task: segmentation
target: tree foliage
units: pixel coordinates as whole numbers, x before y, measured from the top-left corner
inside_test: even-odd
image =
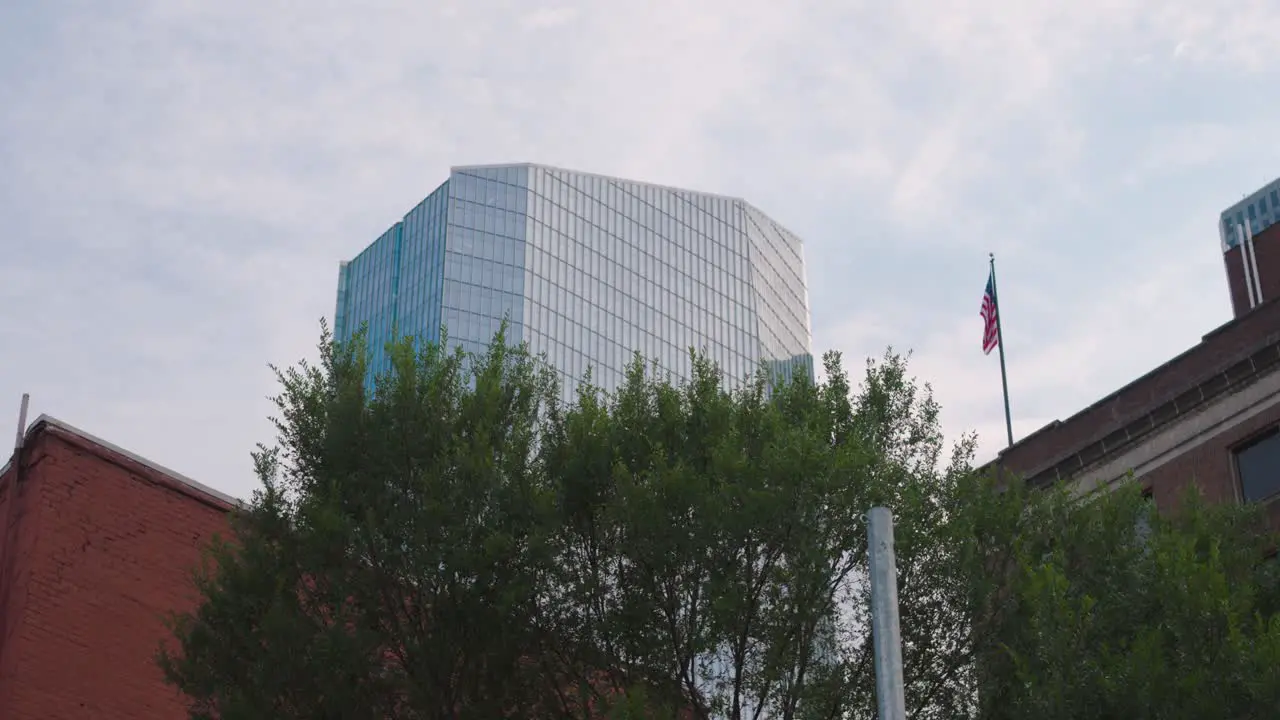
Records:
[[[1259,562],[1270,540],[1256,511],[1203,507],[1192,497],[1171,517],[1156,516],[1134,487],[1079,499],[1066,489],[1033,490],[973,473],[971,435],[947,451],[930,389],[910,377],[905,358],[890,351],[853,384],[836,353],[824,358],[825,380],[774,384],[762,373],[731,393],[717,367],[695,354],[691,380],[673,384],[637,356],[620,388],[608,395],[586,381],[572,402],[563,403],[554,371],[499,335],[484,355],[472,356],[406,340],[389,347],[393,369],[369,388],[362,341],[336,346],[325,333],[320,362],[280,372],[276,444],[254,455],[262,486],[197,576],[200,607],[174,618],[175,647],[159,656],[167,677],[190,698],[192,718],[763,718],[797,720],[875,717],[864,513],[875,504],[894,509],[907,710],[913,718],[1260,717],[1279,700],[1280,623],[1270,565]]]
[[[1081,500],[1062,487],[1026,498],[1018,522],[1009,524],[1001,554],[1005,577],[985,659],[990,673],[982,717],[999,718],[1256,718],[1273,716],[1280,705],[1280,628],[1276,561],[1263,559],[1276,548],[1264,516],[1254,508],[1206,507],[1193,489],[1184,495],[1176,512],[1160,516],[1137,484],[1127,483],[1108,494]],[[1011,491],[1003,501],[1009,502],[1027,490]]]

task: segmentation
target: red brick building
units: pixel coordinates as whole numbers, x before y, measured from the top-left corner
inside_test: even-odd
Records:
[[[1253,238],[1254,257],[1250,269],[1256,261],[1258,268],[1258,286],[1264,304],[1272,299],[1280,297],[1280,225],[1274,225]],[[1228,248],[1224,253],[1224,262],[1227,272],[1230,295],[1235,318],[1250,312],[1249,291],[1245,276],[1245,253],[1243,244]]]
[[[1230,247],[1224,255],[1236,318],[1204,336],[1199,344],[1065,420],[1053,422],[1002,451],[993,464],[1036,485],[1068,480],[1086,491],[1121,480],[1131,471],[1150,491],[1157,505],[1164,510],[1174,503],[1188,483],[1195,483],[1208,499],[1219,502],[1266,502],[1280,524],[1280,503],[1271,503],[1280,493],[1280,224],[1254,237],[1253,249],[1263,301],[1253,305],[1246,285],[1243,246]]]
[[[185,717],[185,706],[176,690],[165,684],[153,657],[169,634],[163,619],[170,612],[192,608],[196,599],[189,572],[200,563],[202,549],[216,532],[224,532],[234,499],[44,415],[25,432],[22,448],[0,472],[0,717],[4,720],[178,720]]]

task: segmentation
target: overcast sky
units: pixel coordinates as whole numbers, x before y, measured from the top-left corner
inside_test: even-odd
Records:
[[[744,197],[805,238],[816,352],[838,348],[854,368],[889,345],[914,351],[914,368],[936,388],[948,433],[977,429],[984,460],[1004,443],[998,359],[982,355],[979,311],[989,251],[997,254],[1015,431],[1019,436],[1076,411],[1184,349],[1231,316],[1215,223],[1220,210],[1280,174],[1280,2],[1241,0],[1225,6],[1200,0],[949,0],[891,3],[856,0],[601,0],[544,5],[529,1],[8,0],[0,10],[0,425],[13,427],[22,391],[32,394],[32,414],[47,413],[220,489],[244,497],[255,485],[248,454],[256,441],[270,440],[271,363],[287,365],[314,353],[320,318],[332,316],[337,262],[354,255],[445,179],[450,165],[531,161]]]

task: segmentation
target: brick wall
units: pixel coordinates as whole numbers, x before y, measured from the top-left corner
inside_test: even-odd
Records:
[[[1175,508],[1189,486],[1194,484],[1206,501],[1213,503],[1240,502],[1240,493],[1232,453],[1233,449],[1260,433],[1280,423],[1280,404],[1271,407],[1252,417],[1212,435],[1204,442],[1188,449],[1167,462],[1143,474],[1138,480],[1151,489],[1153,498],[1162,513]],[[1280,502],[1268,502],[1268,513],[1276,527],[1280,527]]]
[[[169,612],[191,608],[196,598],[189,571],[200,563],[202,549],[217,532],[225,532],[229,504],[118,453],[52,426],[31,434],[25,453],[26,475],[18,493],[15,513],[9,514],[15,469],[3,478],[5,505],[0,511],[7,533],[0,533],[0,621],[7,632],[0,641],[0,718],[7,720],[79,720],[94,719],[179,720],[185,717],[184,704],[175,690],[165,684],[153,657],[169,633],[162,619]]]
[[[1280,223],[1268,228],[1254,237],[1255,252],[1264,303],[1280,296]],[[1249,310],[1247,290],[1244,278],[1242,249],[1238,246],[1224,254],[1224,261],[1227,271],[1230,295],[1235,316],[1240,317]]]
[[[1252,312],[1209,333],[1201,343],[1064,421],[1056,421],[1024,438],[1002,452],[996,462],[1002,467],[1018,475],[1034,474],[1091,444],[1105,439],[1163,405],[1177,400],[1197,384],[1218,379],[1224,387],[1239,380],[1225,374],[1228,369],[1236,370],[1257,351],[1280,340],[1280,285],[1276,295]],[[1274,274],[1280,283],[1280,257]]]

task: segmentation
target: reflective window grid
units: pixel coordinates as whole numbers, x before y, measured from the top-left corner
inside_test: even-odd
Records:
[[[594,384],[610,392],[622,382],[626,365],[637,350],[677,380],[690,376],[689,347],[701,348],[725,371],[727,386],[737,387],[763,362],[783,377],[799,372],[814,376],[802,240],[742,200],[533,165],[456,167],[443,185],[354,259],[340,265],[334,334],[344,341],[363,323],[368,323],[372,374],[389,368],[382,346],[394,331],[436,343],[445,327],[450,342],[473,352],[482,351],[507,316],[509,343],[527,342],[534,353],[544,353],[563,378],[567,398],[590,367]]]
[[[1245,228],[1249,229],[1255,237],[1264,230],[1280,221],[1280,179],[1277,179],[1224,211],[1220,218],[1220,236],[1222,248],[1224,252],[1238,245]]]

